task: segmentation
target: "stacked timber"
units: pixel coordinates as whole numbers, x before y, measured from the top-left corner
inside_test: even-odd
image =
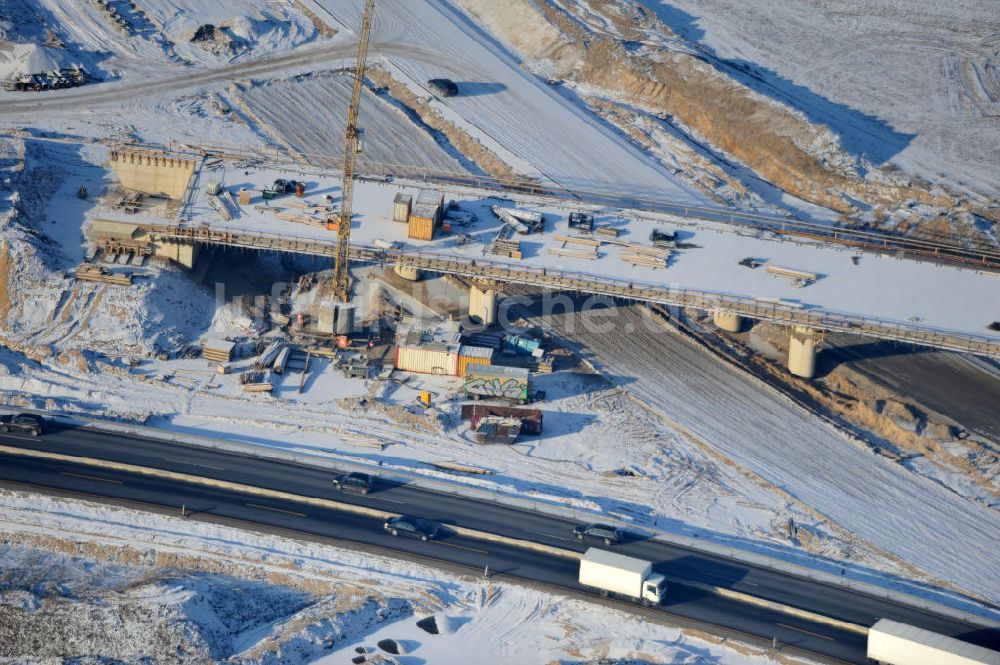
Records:
[[[599,258],[598,249],[601,243],[600,241],[582,237],[558,235],[554,237],[556,241],[562,243],[560,247],[548,248],[548,253],[559,256],[595,260]]]
[[[266,372],[260,371],[246,371],[239,374],[239,381],[243,388],[244,392],[270,392],[273,388],[272,384],[267,379]]]
[[[491,254],[510,258],[521,259],[522,255],[520,241],[514,239],[515,229],[509,225],[504,224],[500,229],[491,244],[489,250]]]
[[[310,215],[306,215],[290,213],[279,212],[274,216],[284,221],[288,221],[312,226],[325,229],[327,226],[327,220],[314,217]]]
[[[105,268],[92,264],[81,264],[76,271],[75,276],[76,280],[107,283],[128,286],[132,284],[132,275],[125,273],[111,273]]]
[[[202,357],[210,361],[223,365],[231,361],[235,347],[235,343],[227,340],[210,339],[203,342],[202,353]]]

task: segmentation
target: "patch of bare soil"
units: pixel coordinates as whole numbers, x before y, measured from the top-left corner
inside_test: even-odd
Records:
[[[460,4],[489,30],[522,54],[526,66],[553,80],[564,80],[575,86],[596,112],[640,143],[645,143],[628,114],[612,113],[599,100],[602,96],[669,119],[670,124],[693,143],[708,146],[744,164],[774,185],[805,200],[842,213],[844,224],[863,215],[862,209],[868,207],[871,221],[895,228],[901,211],[914,210],[901,230],[947,238],[958,238],[975,245],[995,245],[997,237],[976,224],[974,215],[984,217],[984,207],[954,193],[902,176],[891,163],[880,169],[859,162],[842,148],[836,135],[824,125],[812,123],[796,109],[754,91],[714,66],[696,47],[680,40],[651,10],[629,0],[597,0],[586,3],[558,3],[553,0],[511,0],[500,4],[486,0],[460,0]],[[933,220],[938,214],[948,216],[950,222],[925,228],[920,213]]]

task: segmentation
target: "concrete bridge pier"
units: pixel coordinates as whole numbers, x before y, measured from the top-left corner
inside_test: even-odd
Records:
[[[720,309],[713,311],[713,321],[718,328],[724,331],[734,333],[740,332],[743,322],[742,317],[738,314],[729,310]]]
[[[791,374],[804,378],[813,378],[815,374],[816,347],[822,340],[822,332],[803,326],[793,326],[790,337],[788,361],[788,367]]]
[[[492,325],[496,322],[497,314],[497,292],[495,288],[490,288],[489,286],[472,284],[470,287],[468,313],[470,319],[486,326]]]
[[[397,263],[393,269],[396,274],[403,279],[415,282],[420,280],[422,275],[420,269],[408,265]]]
[[[194,243],[174,242],[161,240],[157,240],[153,245],[153,255],[155,256],[167,258],[189,269],[193,269],[198,256],[199,246]]]

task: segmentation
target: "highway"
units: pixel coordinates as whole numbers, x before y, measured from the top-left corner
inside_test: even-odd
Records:
[[[612,549],[651,560],[670,580],[667,602],[659,611],[716,626],[846,662],[863,663],[865,638],[856,630],[755,605],[705,590],[706,585],[736,591],[852,624],[869,626],[879,618],[891,618],[1000,650],[1000,630],[986,630],[864,594],[657,541],[637,537]],[[0,454],[0,479],[108,498],[175,508],[264,526],[370,545],[481,570],[486,566],[499,575],[578,590],[576,559],[527,549],[513,544],[455,534],[433,543],[392,537],[382,531],[380,518],[336,509],[78,463]],[[39,440],[15,434],[0,434],[0,445],[129,464],[363,506],[392,513],[411,513],[449,525],[525,540],[580,553],[589,546],[571,537],[574,523],[558,517],[382,480],[367,498],[334,491],[329,470],[187,445],[89,429],[53,425]],[[622,602],[621,607],[644,613],[643,608]]]

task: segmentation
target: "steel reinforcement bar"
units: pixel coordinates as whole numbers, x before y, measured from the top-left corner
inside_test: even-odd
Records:
[[[611,206],[652,213],[667,214],[695,221],[721,223],[784,235],[807,238],[853,247],[861,251],[893,254],[907,258],[927,260],[937,263],[1000,271],[1000,249],[963,247],[940,239],[911,237],[863,228],[841,227],[795,219],[720,208],[689,205],[639,194],[631,195],[563,188],[528,179],[500,178],[463,173],[444,172],[413,166],[375,162],[364,160],[359,168],[358,177],[373,180],[399,178],[444,187],[459,187],[507,192],[556,199],[560,204],[577,207],[583,204]],[[315,166],[325,170],[340,169],[340,161],[334,156],[318,154],[300,155],[307,163],[276,150],[249,149],[238,146],[184,146],[179,150],[230,160],[254,159],[297,167]]]
[[[620,298],[626,300],[692,308],[706,311],[727,310],[745,317],[788,325],[799,325],[818,330],[845,332],[948,350],[1000,357],[1000,341],[983,336],[946,331],[909,324],[796,307],[778,301],[762,300],[689,289],[658,286],[549,269],[520,267],[493,261],[406,250],[390,250],[354,245],[351,249],[351,261],[382,264],[400,264],[431,272]],[[333,257],[336,251],[336,241],[231,229],[149,225],[140,225],[140,229],[154,237],[167,239],[260,250],[288,252]]]

